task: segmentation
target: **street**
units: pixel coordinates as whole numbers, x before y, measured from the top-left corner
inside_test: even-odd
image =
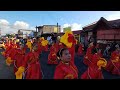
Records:
[[[48,54],[50,52],[42,52],[41,56],[40,57],[40,62],[42,70],[43,75],[43,79],[53,79],[55,69],[56,65],[49,65],[47,64]],[[0,79],[15,79],[15,77],[13,71],[13,65],[10,66],[10,67],[6,65],[5,60],[5,58],[0,54],[0,75]],[[79,79],[81,75],[87,68],[88,67],[83,64],[83,57],[78,57],[76,54],[75,59],[75,63],[79,71]],[[103,70],[103,73],[104,79],[120,79],[120,76],[115,75],[111,75],[113,74],[106,72],[108,71]],[[0,49],[0,53],[3,51],[4,50]]]

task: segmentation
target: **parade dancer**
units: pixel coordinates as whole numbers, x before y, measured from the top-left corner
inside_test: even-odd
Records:
[[[118,56],[114,56],[114,58],[113,56],[109,62],[108,60],[108,63],[105,69],[109,72],[115,75],[120,75],[120,57]]]
[[[59,48],[57,46],[54,42],[50,48],[50,52],[48,56],[48,62],[46,63],[51,64],[58,64],[57,55],[55,54],[59,51],[57,49]]]
[[[93,57],[92,51],[94,47],[93,43],[92,41],[89,45],[89,47],[87,49],[86,55],[84,57],[83,63],[88,66],[92,63],[91,59],[92,61],[92,55]]]
[[[56,67],[54,75],[54,79],[78,79],[78,70],[74,63],[70,62],[71,60],[71,54],[70,54],[68,49],[66,48],[62,48],[64,49],[60,49],[58,53],[57,54],[57,55],[60,59],[60,61],[58,65]]]
[[[97,65],[91,64],[90,64],[85,72],[81,75],[81,79],[104,79],[102,72],[102,67],[105,68],[107,64],[107,62],[104,58],[100,58],[98,62],[97,61]]]
[[[35,45],[33,45],[31,52],[30,52],[26,55],[25,56],[24,62],[22,66],[19,67],[17,72],[15,73],[17,77],[18,76],[17,78],[19,79],[19,77],[22,78],[20,76],[22,75],[23,78],[28,79],[42,79],[42,73],[41,66],[39,60],[39,54],[37,48],[38,50],[38,47],[36,43]],[[23,75],[24,72],[24,77]]]
[[[82,43],[80,43],[78,49],[77,55],[79,56],[83,56],[83,53],[84,47]]]
[[[72,32],[73,31],[66,31],[64,35],[62,37],[61,35],[60,42],[62,43],[67,46],[65,47],[68,48],[69,51],[71,55],[71,62],[75,63],[74,62],[75,50],[75,48],[76,40]]]
[[[17,72],[17,71],[20,66],[22,66],[22,65],[24,61],[25,53],[25,49],[23,44],[20,44],[20,47],[16,49],[16,52],[14,58],[14,73]]]

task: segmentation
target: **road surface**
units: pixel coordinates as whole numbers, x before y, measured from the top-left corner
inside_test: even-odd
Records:
[[[43,75],[43,79],[53,79],[55,69],[56,65],[48,65],[47,62],[49,52],[42,52],[42,53],[40,57],[40,62],[42,70]],[[10,66],[10,67],[6,65],[5,60],[5,59],[1,54],[1,52],[0,55],[0,79],[15,79],[15,77],[13,71],[13,65]],[[83,57],[78,57],[76,54],[75,59],[75,63],[79,71],[79,75],[78,73],[79,79],[81,75],[87,68],[88,67],[83,64]],[[106,72],[108,71],[103,70],[103,75],[105,79],[120,79],[120,76],[115,75],[111,75],[113,74]],[[4,51],[1,49],[0,49],[0,52]]]

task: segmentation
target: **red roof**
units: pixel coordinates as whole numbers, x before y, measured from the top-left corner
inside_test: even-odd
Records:
[[[82,30],[78,30],[76,31],[72,31],[74,35],[75,34],[79,34],[83,31]]]
[[[93,30],[96,25],[97,25],[99,21],[103,21],[104,22],[111,28],[120,28],[120,19],[108,21],[104,18],[102,16],[98,21],[92,24],[88,25],[84,27],[83,26],[83,30],[88,31],[89,30]]]

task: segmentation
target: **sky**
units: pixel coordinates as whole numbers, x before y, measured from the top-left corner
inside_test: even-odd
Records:
[[[36,25],[37,26],[48,25],[57,25],[57,22],[60,26],[61,24],[61,31],[63,31],[63,28],[70,26],[71,26],[72,30],[72,31],[81,30],[83,29],[81,28],[92,23],[99,20],[102,17],[109,21],[110,20],[120,19],[120,11],[0,11],[0,27],[1,33],[2,35],[10,33],[17,33],[18,29],[24,29],[35,30]]]

